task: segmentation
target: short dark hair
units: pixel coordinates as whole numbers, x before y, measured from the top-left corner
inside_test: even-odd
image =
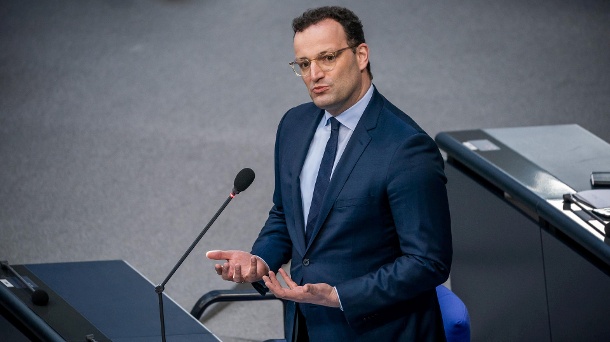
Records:
[[[350,10],[346,8],[337,6],[326,6],[318,8],[309,9],[300,16],[293,19],[292,25],[294,33],[295,34],[303,31],[312,25],[316,24],[326,19],[332,19],[339,23],[343,28],[346,34],[347,42],[350,47],[355,47],[365,42],[363,26],[359,18]],[[370,60],[367,66],[367,70],[372,80]]]

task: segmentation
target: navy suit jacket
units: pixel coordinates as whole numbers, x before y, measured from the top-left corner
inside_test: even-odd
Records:
[[[314,132],[324,113],[312,103],[303,104],[288,111],[281,120],[277,132],[275,150],[275,187],[272,210],[253,247],[252,253],[261,257],[274,272],[291,259],[291,276],[297,284],[326,283],[337,288],[343,309],[306,304],[298,304],[306,319],[311,341],[437,341],[445,339],[435,287],[448,279],[452,253],[449,211],[445,185],[444,163],[435,142],[409,117],[393,105],[376,90],[334,171],[310,243],[306,245],[299,178]],[[291,336],[294,323],[295,305],[290,301],[286,314],[287,334]]]

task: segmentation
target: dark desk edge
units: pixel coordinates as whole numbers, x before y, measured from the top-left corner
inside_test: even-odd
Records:
[[[585,230],[580,225],[561,213],[548,202],[548,198],[543,198],[529,189],[518,180],[497,167],[487,159],[464,146],[463,141],[478,139],[486,139],[501,147],[501,149],[509,150],[516,155],[517,153],[481,130],[468,130],[470,131],[447,132],[441,132],[434,138],[439,147],[448,154],[448,163],[452,163],[453,159],[485,180],[536,212],[541,217],[558,228],[578,245],[586,246],[586,250],[592,253],[593,257],[598,258],[604,268],[603,271],[608,274],[610,269],[610,247],[606,243]],[[528,160],[523,163],[544,171]]]
[[[4,286],[0,286],[0,304],[14,317],[31,331],[39,338],[45,341],[56,342],[65,342],[65,340],[41,318],[8,289]]]

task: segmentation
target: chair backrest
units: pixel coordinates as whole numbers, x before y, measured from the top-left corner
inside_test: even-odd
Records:
[[[470,342],[470,318],[466,306],[458,296],[446,287],[443,285],[439,285],[436,289],[441,311],[447,342]]]

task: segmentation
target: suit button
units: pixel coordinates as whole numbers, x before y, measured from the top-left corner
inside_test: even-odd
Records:
[[[308,266],[310,264],[310,260],[306,258],[307,259],[303,259],[302,263],[304,266]]]

